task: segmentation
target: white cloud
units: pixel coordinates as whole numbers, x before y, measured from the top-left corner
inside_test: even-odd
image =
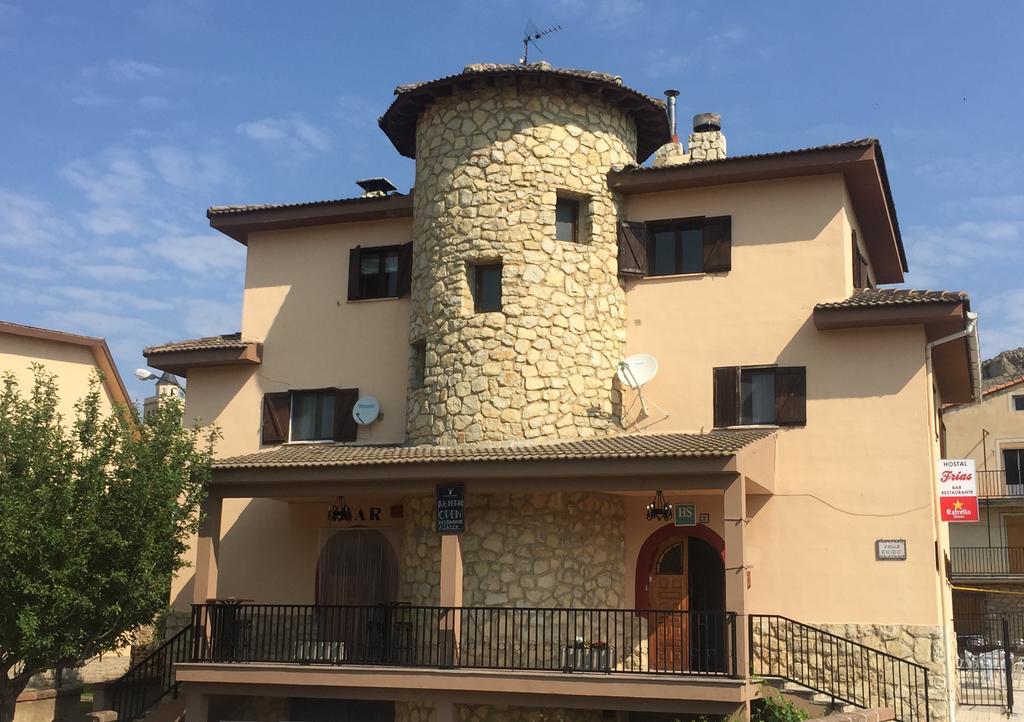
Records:
[[[271,149],[296,153],[325,152],[331,150],[332,142],[327,130],[313,124],[297,113],[282,117],[270,117],[238,125],[235,131]]]
[[[653,47],[647,51],[646,73],[651,77],[661,78],[678,75],[691,66],[696,58],[701,58],[710,63],[705,69],[717,70],[722,58],[730,57],[729,49],[746,41],[750,33],[744,26],[734,25],[706,36],[694,35],[690,44],[675,44],[669,47]]]
[[[148,268],[114,263],[116,264],[85,264],[76,266],[76,270],[82,274],[96,281],[122,284],[127,283],[137,283],[153,281],[160,279],[161,275]]]
[[[2,188],[0,188],[0,247],[26,249],[32,251],[39,251],[54,247],[75,237],[71,226],[58,217],[47,203],[39,199]]]
[[[995,213],[1014,215],[1024,215],[1024,194],[1008,194],[1010,195],[984,196],[971,198],[970,202],[975,207],[982,210]]]
[[[173,304],[166,300],[137,293],[115,290],[74,286],[62,286],[57,289],[57,293],[76,303],[76,307],[82,307],[93,310],[106,311],[122,311],[128,309],[139,311],[163,311],[173,309]]]
[[[74,186],[84,192],[87,198],[97,205],[120,206],[144,196],[152,175],[142,164],[135,151],[124,148],[114,148],[100,154],[97,160],[79,160],[71,162],[61,170],[61,176]]]
[[[206,299],[190,299],[184,304],[185,310],[185,331],[191,337],[200,337],[232,332],[239,328],[241,313],[240,303],[229,303],[221,301]]]
[[[192,274],[219,276],[236,273],[244,267],[245,251],[241,245],[221,235],[204,234],[167,236],[149,248],[155,256],[166,260],[182,271]]]
[[[124,59],[112,59],[101,65],[94,65],[83,68],[80,74],[86,78],[99,78],[119,83],[135,83],[162,78],[168,75],[169,71],[167,67],[136,60]]]
[[[97,206],[80,215],[79,219],[84,228],[98,235],[112,235],[138,232],[142,226],[136,217],[126,209],[115,206]]]
[[[145,95],[140,97],[136,100],[136,104],[141,108],[147,110],[160,110],[166,108],[171,105],[171,101],[166,97],[155,95]]]
[[[54,266],[46,265],[39,265],[29,266],[0,263],[0,274],[9,279],[17,279],[34,282],[46,282],[58,280],[64,275],[63,271]],[[7,291],[5,288],[5,295]]]
[[[169,184],[181,188],[200,189],[224,183],[230,180],[231,172],[226,162],[220,156],[209,154],[199,154],[171,145],[160,145],[148,149],[146,153],[162,179]]]

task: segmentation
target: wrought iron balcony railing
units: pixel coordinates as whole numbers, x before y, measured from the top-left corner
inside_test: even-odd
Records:
[[[995,499],[1005,498],[1024,497],[1024,472],[1017,470],[980,470],[976,472],[977,478],[977,489],[979,497]]]
[[[1007,577],[1024,576],[1024,547],[951,547],[950,552],[950,574],[955,577]]]
[[[730,612],[548,608],[498,608],[417,606],[402,604],[374,606],[333,606],[212,603],[193,607],[191,660],[198,662],[384,665],[417,667],[571,672],[642,673],[737,676],[736,615]]]

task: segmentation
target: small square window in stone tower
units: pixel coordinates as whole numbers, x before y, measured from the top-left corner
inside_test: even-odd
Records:
[[[555,223],[555,240],[574,242],[580,242],[580,201],[572,198],[559,197],[556,202]]]
[[[470,266],[471,275],[470,282],[475,313],[495,312],[501,311],[502,305],[501,283],[502,263],[490,263]]]

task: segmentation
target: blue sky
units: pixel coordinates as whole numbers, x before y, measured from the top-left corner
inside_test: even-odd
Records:
[[[204,210],[210,204],[315,200],[356,195],[356,178],[385,174],[404,191],[413,184],[413,163],[396,154],[375,124],[398,84],[449,74],[472,62],[515,62],[525,22],[563,26],[536,57],[556,65],[609,71],[650,95],[679,87],[681,118],[703,111],[721,112],[731,155],[771,151],[872,136],[882,140],[911,268],[907,286],[967,290],[981,316],[985,355],[1024,344],[1024,289],[1019,281],[1024,249],[1024,49],[1019,39],[1024,3],[850,2],[749,2],[693,3],[632,0],[471,1],[392,3],[163,0],[68,2],[0,0],[0,319],[107,337],[134,397],[146,396],[150,387],[131,378],[145,344],[238,330],[244,257],[242,246],[208,228]]]

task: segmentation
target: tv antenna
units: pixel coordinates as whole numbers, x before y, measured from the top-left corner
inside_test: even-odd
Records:
[[[561,26],[552,26],[542,30],[538,28],[532,20],[528,20],[524,30],[524,34],[522,39],[524,51],[520,62],[524,65],[528,63],[529,44],[533,43],[537,50],[542,52],[540,46],[536,41],[542,38],[561,30]]]

